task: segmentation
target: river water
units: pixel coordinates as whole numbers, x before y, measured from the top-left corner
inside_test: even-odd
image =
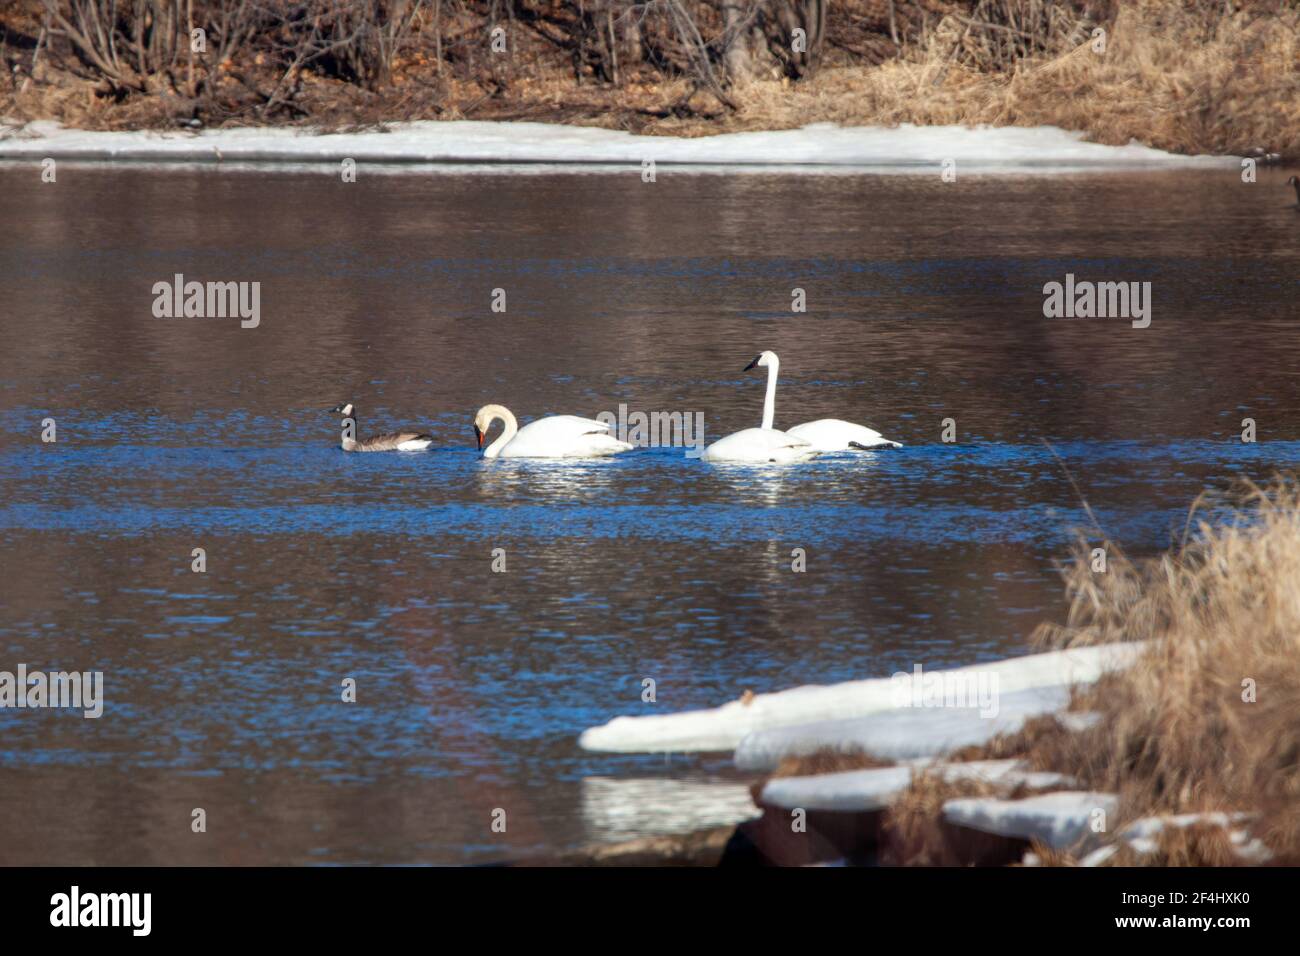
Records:
[[[1180,533],[1193,497],[1243,476],[1263,480],[1300,458],[1300,218],[1278,173],[1244,185],[1233,170],[978,177],[736,174],[526,173],[409,172],[344,182],[322,173],[63,164],[53,185],[31,165],[0,166],[0,488],[0,669],[103,671],[105,705],[99,720],[68,710],[0,710],[0,863],[462,863],[513,859],[641,833],[645,781],[737,779],[726,758],[584,754],[576,735],[612,717],[718,705],[743,694],[1023,654],[1035,625],[1063,614],[1058,565],[1087,521],[1063,461],[1109,536],[1133,554],[1155,553]],[[758,424],[765,380],[742,369],[764,348],[781,355],[777,427],[831,415],[865,423],[906,445],[897,451],[838,456],[791,468],[717,468],[663,446],[591,463],[483,462],[474,449],[473,411],[494,401],[521,417],[643,410],[702,414],[708,439]],[[1045,318],[1043,285],[1066,278],[1151,283],[1151,326],[1135,329],[1127,318]],[[153,285],[185,280],[260,282],[260,320],[155,317]],[[431,432],[435,447],[421,454],[343,455],[331,406],[356,402],[363,434],[410,424]],[[1243,418],[1254,419],[1257,442],[1242,443]],[[642,701],[643,679],[656,681],[656,702]]]

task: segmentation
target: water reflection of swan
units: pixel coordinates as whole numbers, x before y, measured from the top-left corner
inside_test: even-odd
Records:
[[[499,500],[517,500],[535,502],[551,498],[566,500],[594,501],[607,494],[617,468],[611,469],[614,463],[601,459],[590,459],[581,461],[560,461],[508,462],[503,460],[475,470],[475,480],[484,495]]]
[[[582,458],[608,456],[631,450],[633,446],[610,435],[611,425],[600,421],[567,415],[543,417],[520,428],[514,415],[505,406],[490,404],[479,409],[474,421],[479,448],[483,448],[484,438],[494,420],[503,421],[503,433],[483,451],[484,458]]]
[[[721,467],[713,469],[713,473],[724,480],[731,488],[729,499],[743,504],[770,507],[777,506],[788,501],[789,492],[785,488],[788,476],[793,477],[786,470],[768,469],[759,469],[744,467],[726,467],[727,462],[723,462]]]

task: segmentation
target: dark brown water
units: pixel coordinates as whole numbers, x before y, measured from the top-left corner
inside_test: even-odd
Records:
[[[1234,172],[998,178],[669,174],[529,175],[376,174],[349,185],[322,174],[61,166],[53,186],[29,166],[0,166],[0,305],[5,361],[0,377],[0,668],[103,670],[107,703],[98,721],[63,710],[0,710],[0,863],[462,862],[501,859],[635,833],[603,779],[728,777],[726,759],[583,754],[575,736],[613,716],[715,705],[753,691],[979,661],[1023,652],[1033,627],[1062,608],[1053,562],[1065,560],[1083,509],[1042,439],[1053,441],[1109,534],[1138,554],[1166,546],[1201,488],[1292,467],[1300,455],[1300,219],[1279,174],[1245,186]],[[781,355],[777,426],[828,416],[866,422],[907,447],[783,469],[718,469],[663,447],[590,463],[483,462],[473,449],[472,412],[493,401],[521,415],[661,410],[703,413],[710,439],[759,422],[764,380],[741,369],[763,348]],[[188,279],[261,282],[260,327],[242,330],[237,319],[156,319],[152,286],[180,272]],[[1042,285],[1069,274],[1097,281],[1152,282],[1153,320],[1044,318]],[[411,424],[435,435],[435,449],[419,455],[342,455],[329,406],[357,402],[364,432]],[[641,703],[641,678],[656,679],[658,703]],[[1244,417],[1257,420],[1258,443],[1239,441]],[[792,289],[806,290],[807,314],[791,313]],[[807,573],[790,571],[792,549],[806,549]],[[191,833],[191,812],[207,811],[207,834]],[[491,832],[493,809],[508,811],[507,833]],[[57,443],[41,443],[44,418],[57,420]],[[344,678],[357,681],[357,703],[339,700]],[[956,443],[941,442],[942,419],[956,419]],[[207,573],[190,571],[195,547],[207,551]],[[505,289],[507,312],[491,311],[493,289]]]

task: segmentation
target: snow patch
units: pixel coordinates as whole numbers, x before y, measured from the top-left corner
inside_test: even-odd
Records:
[[[1117,812],[1119,800],[1113,793],[1063,791],[1015,800],[988,798],[966,798],[947,801],[943,807],[943,817],[948,823],[992,834],[1027,840],[1037,840],[1054,849],[1065,849],[1082,843],[1086,846],[1097,842],[1104,835],[1092,831],[1091,824],[1094,813],[1100,809],[1108,819]]]
[[[1272,852],[1257,838],[1252,838],[1244,828],[1234,826],[1252,820],[1255,814],[1241,813],[1208,812],[1174,815],[1145,817],[1128,824],[1119,833],[1116,842],[1093,851],[1080,861],[1080,866],[1091,867],[1102,865],[1117,853],[1121,845],[1126,844],[1135,852],[1146,855],[1158,849],[1158,837],[1167,829],[1182,829],[1195,824],[1206,824],[1228,830],[1228,837],[1234,853],[1245,862],[1259,864],[1270,862]]]
[[[942,755],[964,747],[983,744],[1000,734],[1016,732],[1031,717],[1059,710],[1069,704],[1070,685],[1055,684],[1000,696],[998,715],[984,718],[978,708],[897,708],[860,718],[804,724],[754,732],[742,739],[734,753],[737,768],[747,771],[773,770],[787,757],[804,756],[825,749],[847,752],[864,752],[881,760],[894,761]]]
[[[748,734],[775,728],[862,717],[887,711],[910,711],[897,705],[897,684],[890,678],[877,678],[823,686],[811,685],[753,697],[746,703],[739,700],[711,709],[664,715],[616,718],[601,726],[586,730],[578,740],[586,750],[614,752],[685,752],[734,750]],[[996,675],[1001,699],[1022,690],[1095,682],[1104,672],[1130,665],[1142,652],[1143,646],[1135,642],[1056,651],[932,673],[955,675],[971,680]]]
[[[1237,167],[1236,157],[1180,156],[1132,143],[1122,147],[1086,142],[1082,134],[1053,127],[973,127],[951,126],[845,127],[817,124],[791,130],[733,133],[694,138],[639,136],[623,131],[539,123],[463,121],[394,123],[366,132],[327,133],[291,128],[228,128],[199,131],[144,131],[114,132],[68,129],[47,120],[19,126],[0,126],[0,159],[68,159],[97,161],[337,164],[347,157],[360,164],[551,164],[588,169],[592,164],[682,165],[730,170],[743,167],[851,168],[937,174],[945,160],[953,160],[959,173],[983,171],[1067,171],[1104,168]]]
[[[923,763],[809,776],[781,778],[770,781],[762,791],[760,802],[788,809],[802,808],[806,810],[853,812],[864,812],[882,809],[910,787],[914,774],[933,773],[948,782],[975,781],[1014,788],[1018,786],[1039,789],[1074,785],[1069,778],[1060,773],[1028,771],[1022,761],[1004,760],[940,764]]]

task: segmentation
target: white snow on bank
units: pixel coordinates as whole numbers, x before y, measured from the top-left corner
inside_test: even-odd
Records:
[[[579,744],[587,750],[621,752],[733,751],[747,734],[774,728],[862,717],[886,711],[911,710],[897,706],[897,684],[890,678],[878,678],[824,686],[805,686],[769,694],[755,695],[747,704],[737,700],[717,708],[666,715],[615,718],[603,726],[588,729],[579,737]],[[1106,671],[1127,666],[1143,652],[1142,644],[1105,645],[1050,652],[933,673],[970,681],[995,679],[1001,697],[1026,689],[1094,682]]]
[[[949,782],[974,781],[1013,788],[1022,785],[1033,790],[1073,785],[1071,779],[1060,773],[1028,771],[1020,760],[1005,760],[936,764],[925,763],[827,774],[773,779],[766,784],[760,797],[763,803],[788,809],[849,812],[864,812],[882,809],[909,788],[915,773],[932,773]]]
[[[1094,850],[1080,861],[1081,866],[1090,867],[1102,865],[1117,853],[1121,845],[1126,843],[1135,853],[1146,855],[1158,849],[1160,834],[1167,829],[1182,829],[1196,824],[1227,829],[1229,843],[1235,855],[1246,863],[1261,864],[1271,860],[1272,852],[1257,838],[1251,838],[1246,830],[1235,825],[1247,822],[1253,818],[1254,814],[1211,812],[1141,818],[1124,827],[1118,835],[1117,842]]]
[[[1031,717],[1064,709],[1069,704],[1070,690],[1067,684],[1056,684],[1000,695],[998,715],[984,718],[978,708],[897,708],[854,719],[810,723],[758,731],[744,737],[735,750],[735,766],[744,771],[766,771],[775,769],[785,757],[804,756],[823,750],[866,753],[881,760],[897,761],[942,755],[964,747],[983,744],[1000,734],[1014,733]]]
[[[663,136],[639,136],[623,131],[540,123],[456,121],[391,124],[382,131],[320,134],[287,128],[236,128],[189,132],[106,132],[65,129],[55,122],[41,121],[22,126],[0,125],[0,159],[69,159],[104,161],[335,164],[349,157],[359,164],[536,163],[585,166],[589,164],[684,164],[699,167],[857,167],[883,171],[939,173],[943,160],[954,160],[958,172],[1183,167],[1225,168],[1240,165],[1236,157],[1180,156],[1136,144],[1113,146],[1084,142],[1083,134],[1050,127],[840,127],[821,123],[800,129],[725,134],[687,139]]]
[[[989,798],[967,798],[947,801],[943,807],[943,818],[949,823],[987,833],[1027,840],[1037,840],[1054,849],[1065,849],[1081,843],[1085,846],[1096,843],[1104,834],[1093,831],[1091,824],[1097,811],[1102,811],[1109,820],[1118,808],[1118,796],[1109,793],[1064,791],[1016,800]]]
[[[648,835],[685,833],[741,823],[762,815],[752,800],[749,788],[743,784],[717,781],[689,781],[655,778],[617,779],[590,776],[582,781],[581,806],[584,823],[593,838],[601,841],[620,842]]]

